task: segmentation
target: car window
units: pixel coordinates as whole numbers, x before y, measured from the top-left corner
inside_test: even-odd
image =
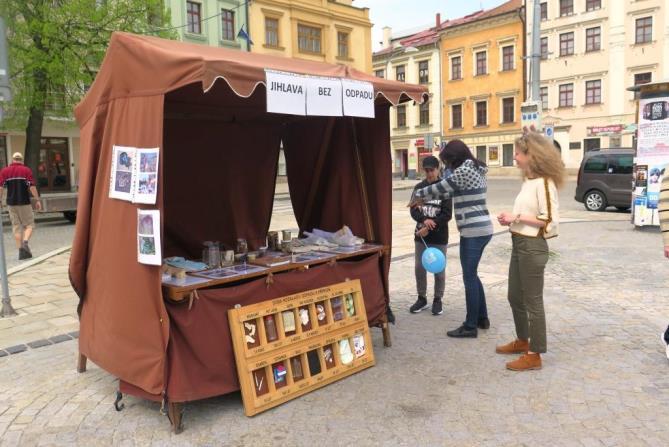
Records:
[[[603,155],[597,155],[599,156],[594,156],[588,159],[584,167],[584,172],[589,173],[606,173],[608,165],[607,157]]]
[[[616,155],[614,156],[610,156],[609,161],[609,167],[611,170],[610,172],[614,174],[633,174],[633,155]]]

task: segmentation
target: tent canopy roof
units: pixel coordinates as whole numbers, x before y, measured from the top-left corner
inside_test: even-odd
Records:
[[[265,85],[265,68],[307,75],[345,78],[373,83],[377,100],[384,100],[394,105],[411,100],[421,103],[428,98],[426,87],[379,78],[343,65],[251,53],[120,32],[114,32],[99,72],[90,90],[75,110],[75,115],[81,127],[94,113],[96,108],[114,99],[124,97],[161,95],[193,83],[200,83],[206,93],[218,78],[225,80],[232,90],[240,97],[249,97],[260,84]]]

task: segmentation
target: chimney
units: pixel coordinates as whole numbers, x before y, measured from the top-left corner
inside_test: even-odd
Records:
[[[436,28],[439,29],[441,22],[440,13],[436,13]]]
[[[391,43],[392,35],[392,28],[388,26],[384,26],[382,30],[383,30],[383,40],[382,45],[383,43],[383,48],[387,48],[390,47]]]

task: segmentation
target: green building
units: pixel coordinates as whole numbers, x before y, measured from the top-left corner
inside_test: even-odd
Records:
[[[182,41],[249,51],[250,46],[246,39],[237,37],[241,27],[248,32],[247,20],[248,16],[248,2],[244,0],[168,0],[166,3],[171,11],[171,21]]]

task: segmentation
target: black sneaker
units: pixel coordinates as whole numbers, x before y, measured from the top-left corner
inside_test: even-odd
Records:
[[[477,338],[477,328],[469,329],[463,325],[458,328],[454,330],[447,332],[447,336],[455,338]]]
[[[29,259],[30,257],[23,247],[22,247],[18,249],[18,259],[21,260]]]
[[[490,322],[488,318],[482,318],[480,319],[479,320],[477,326],[480,329],[482,329],[486,330],[490,328]]]
[[[22,247],[27,257],[25,258],[32,258],[32,254],[27,241],[25,241],[22,243]]]
[[[424,297],[419,296],[416,302],[409,309],[411,313],[417,313],[427,308],[428,306],[427,299]]]
[[[440,299],[435,298],[433,301],[431,310],[433,315],[441,315],[443,312],[442,300]]]

